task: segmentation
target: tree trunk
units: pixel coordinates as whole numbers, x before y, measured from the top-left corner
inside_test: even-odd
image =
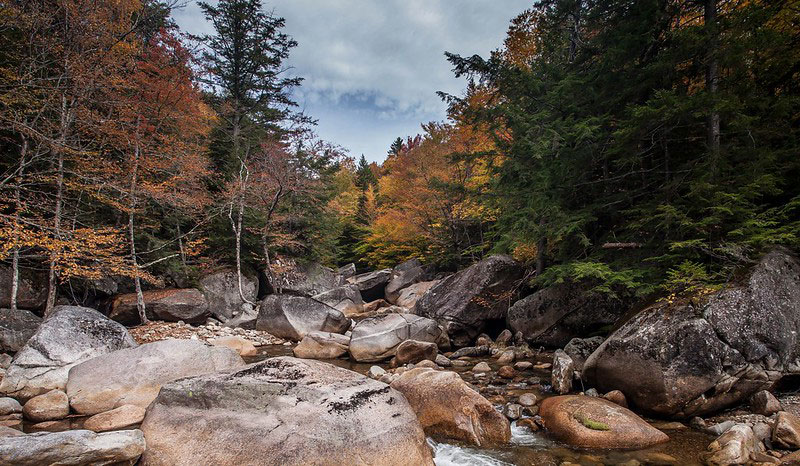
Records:
[[[22,181],[22,177],[25,164],[25,158],[27,154],[28,142],[27,138],[23,136],[23,142],[20,154],[19,179],[15,186],[14,194],[15,198],[14,246],[12,256],[12,279],[10,297],[10,308],[13,312],[17,310],[17,301],[19,285],[19,233],[20,215],[22,207],[21,200],[20,184]]]
[[[706,69],[706,84],[707,90],[712,98],[710,104],[712,107],[707,120],[707,142],[710,154],[711,170],[713,178],[717,175],[720,153],[720,116],[718,111],[713,107],[716,105],[715,96],[718,91],[718,60],[716,55],[718,47],[717,26],[717,0],[706,0],[704,7],[704,17],[706,28],[710,36],[708,52],[708,61]]]
[[[137,128],[133,163],[131,169],[131,178],[129,191],[130,197],[128,223],[131,260],[135,271],[134,281],[137,298],[137,309],[140,320],[142,324],[147,324],[149,321],[146,315],[146,309],[144,301],[142,289],[135,243],[134,213],[137,205],[136,191],[140,151],[138,128],[138,118],[137,120]]]
[[[543,235],[537,242],[537,247],[536,264],[535,262],[536,269],[536,273],[537,277],[542,274],[545,268],[545,255],[546,239]]]
[[[63,152],[63,147],[66,142],[66,137],[70,119],[66,96],[62,96],[60,131],[59,141],[56,149],[57,155],[57,179],[56,202],[54,214],[54,234],[58,240],[61,236],[61,222],[63,198],[64,162]],[[57,251],[50,253],[50,259],[48,277],[48,295],[44,314],[46,318],[51,314],[54,306],[57,292],[56,285],[56,265]]]
[[[241,149],[240,122],[240,113],[238,109],[238,103],[235,103],[236,109],[234,112],[233,125],[233,143],[234,155],[240,162],[239,167],[237,192],[233,195],[231,207],[229,211],[229,217],[235,237],[235,246],[236,266],[238,290],[240,298],[244,303],[254,304],[244,296],[243,289],[241,251],[241,241],[243,221],[244,199],[247,181],[247,169],[245,159],[240,153]],[[237,203],[237,217],[235,221],[232,216],[233,203]]]

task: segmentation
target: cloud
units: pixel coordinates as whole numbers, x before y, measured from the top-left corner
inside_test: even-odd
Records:
[[[437,96],[436,90],[459,94],[466,83],[454,78],[444,55],[445,51],[468,55],[476,54],[486,55],[501,45],[509,20],[531,4],[531,0],[275,0],[264,5],[286,19],[286,30],[300,45],[293,50],[289,62],[295,74],[304,78],[303,86],[294,95],[313,117],[320,119],[319,134],[356,152],[364,152],[373,160],[381,159],[394,137],[418,133],[419,123],[445,117],[445,106]],[[174,16],[183,29],[194,33],[211,32],[196,5],[191,4]],[[362,133],[373,131],[407,131],[380,135]]]

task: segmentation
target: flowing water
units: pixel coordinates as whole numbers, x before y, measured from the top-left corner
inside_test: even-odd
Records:
[[[511,444],[502,447],[480,448],[458,443],[428,440],[435,454],[436,466],[452,466],[559,465],[566,463],[585,465],[617,465],[621,464],[636,465],[700,465],[699,456],[714,438],[708,435],[692,429],[664,431],[670,436],[670,442],[644,450],[632,451],[585,450],[572,448],[551,439],[544,432],[534,432],[513,422]],[[470,371],[471,367],[478,362],[485,361],[496,371],[499,367],[493,358],[470,358],[468,366],[448,368],[461,374],[465,381],[478,388],[484,396],[499,407],[506,398],[510,400],[526,392],[534,393],[539,399],[552,395],[546,382],[550,376],[549,370],[530,371],[530,378],[520,382],[507,382],[489,375],[477,376]],[[292,346],[271,345],[260,348],[258,357],[246,358],[251,362],[277,356],[292,356]],[[327,362],[365,375],[373,364],[388,369],[388,364],[357,363],[346,359],[335,359]],[[531,361],[535,363],[552,360],[551,354],[544,353]],[[542,384],[530,383],[541,378]]]

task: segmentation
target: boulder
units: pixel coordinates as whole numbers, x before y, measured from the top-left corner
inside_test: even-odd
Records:
[[[4,437],[0,445],[0,465],[4,466],[79,465],[88,465],[97,466],[123,464],[134,464],[145,450],[145,440],[141,430],[130,430],[102,433],[100,434],[86,430],[73,430],[56,433],[34,433],[20,436]]]
[[[349,329],[351,322],[342,312],[323,303],[304,296],[280,295],[270,295],[261,302],[256,326],[257,330],[266,331],[275,336],[296,341],[301,341],[306,334],[316,331],[338,333],[342,334]]]
[[[385,299],[385,288],[392,274],[392,269],[384,269],[354,276],[346,280],[358,288],[364,301],[369,302],[381,299]]]
[[[323,303],[340,311],[348,318],[363,312],[364,303],[359,290],[355,285],[350,284],[335,288],[331,290],[313,296],[314,299]]]
[[[756,441],[754,434],[750,426],[743,424],[737,424],[729,429],[709,445],[707,452],[702,454],[701,457],[705,464],[711,466],[719,466],[742,465],[751,463],[751,458],[757,450]]]
[[[22,413],[22,405],[18,401],[13,398],[7,397],[2,397],[0,400],[0,417],[8,416],[9,415]]]
[[[780,411],[777,415],[774,425],[772,435],[772,443],[777,446],[793,450],[800,448],[800,417],[784,411]]]
[[[20,309],[13,311],[10,309],[0,309],[0,352],[10,352],[14,353],[20,350],[28,340],[35,332],[42,320],[42,319],[28,310]]]
[[[402,290],[414,284],[423,280],[425,276],[425,272],[419,259],[411,259],[397,266],[393,269],[390,277],[385,287],[385,299],[392,304],[396,304]]]
[[[532,345],[563,348],[573,337],[586,337],[599,330],[612,325],[629,310],[630,304],[627,299],[616,299],[607,294],[590,291],[586,285],[572,283],[565,283],[543,289],[514,303],[508,311],[507,324],[514,332],[522,332],[526,340]]]
[[[400,291],[396,300],[395,299],[395,304],[407,309],[412,309],[420,298],[429,290],[439,282],[437,279],[432,281],[427,281],[415,283],[406,287]]]
[[[239,336],[223,336],[209,341],[213,346],[226,347],[235,350],[240,356],[247,357],[256,356],[258,353],[256,348],[251,341]]]
[[[133,405],[123,405],[112,410],[96,414],[85,420],[82,428],[96,432],[103,432],[107,431],[118,430],[140,424],[144,418],[146,411],[144,407]]]
[[[412,340],[435,343],[439,337],[441,330],[434,320],[410,314],[394,313],[376,317],[368,318],[357,323],[353,329],[350,341],[349,351],[352,358],[360,362],[377,362],[394,356],[397,348],[403,341]]]
[[[295,357],[306,359],[335,359],[342,356],[347,353],[349,345],[350,338],[341,334],[326,332],[312,332],[307,334],[293,350]]]
[[[201,291],[193,288],[175,289],[152,290],[143,292],[146,314],[148,319],[175,322],[182,321],[188,323],[204,323],[206,319],[210,315],[208,302]],[[128,325],[136,325],[140,323],[137,306],[137,296],[135,292],[116,296],[112,302],[109,317],[118,322]]]
[[[331,290],[344,284],[344,279],[335,271],[318,263],[298,264],[295,260],[288,258],[280,258],[273,262],[270,284],[273,291],[278,294],[294,294],[310,297]]]
[[[433,465],[431,454],[414,412],[401,394],[384,384],[347,370],[323,362],[285,357],[277,357],[247,366],[237,371],[187,378],[165,385],[149,409],[141,427],[147,440],[147,449],[141,460],[142,466],[211,464],[218,465],[259,465],[266,464],[295,465],[318,464]]]
[[[667,435],[651,426],[631,411],[616,404],[601,398],[576,395],[549,397],[540,402],[539,413],[546,428],[555,438],[574,447],[596,449],[642,449],[669,441]]]
[[[222,323],[225,327],[246,329],[251,330],[255,330],[258,314],[258,312],[251,305],[244,305],[242,308],[242,313]]]
[[[782,410],[781,403],[773,394],[766,390],[762,390],[753,395],[750,400],[750,405],[753,412],[759,414],[766,416],[770,416]]]
[[[598,336],[594,337],[588,338],[574,338],[568,342],[563,351],[573,360],[575,370],[581,371],[586,360],[603,342],[605,338]]]
[[[27,270],[23,270],[19,273],[17,296],[17,308],[37,311],[44,308],[47,300],[47,278],[43,276],[31,273]],[[13,271],[12,267],[0,267],[0,308],[10,308]]]
[[[345,280],[352,277],[356,275],[357,273],[356,265],[352,262],[341,267],[339,267],[337,272],[341,277],[341,278]]]
[[[621,391],[617,390],[613,390],[603,395],[603,398],[616,404],[626,408],[628,407],[627,400],[625,396]]]
[[[0,385],[0,393],[24,400],[54,389],[62,390],[66,387],[68,373],[71,367],[86,360],[121,349],[135,347],[136,343],[122,325],[107,318],[96,310],[75,306],[56,306],[48,319],[43,322],[21,350],[16,355]]]
[[[402,393],[416,413],[425,433],[436,438],[459,440],[478,446],[509,443],[511,435],[510,424],[504,416],[494,409],[493,405],[464,382],[458,374],[448,371],[440,371],[424,368],[417,368],[403,372],[390,386]]]
[[[23,407],[23,413],[25,418],[31,421],[36,422],[58,420],[66,418],[69,414],[69,403],[67,395],[62,390],[52,390],[44,394],[36,396],[27,401]]]
[[[397,346],[395,357],[397,366],[417,363],[424,360],[434,361],[438,353],[438,347],[436,343],[413,340],[405,340]]]
[[[96,414],[125,405],[134,405],[146,408],[157,395],[162,385],[179,378],[232,369],[243,366],[244,362],[235,350],[225,347],[211,346],[197,340],[179,340],[171,339],[144,344],[135,348],[126,349],[94,358],[77,365],[70,369],[66,390],[72,409],[78,413],[88,415]]]
[[[574,364],[571,358],[562,350],[557,350],[554,354],[552,369],[551,384],[555,392],[563,395],[569,393],[572,389],[572,382],[574,371]]]
[[[632,404],[646,413],[663,417],[684,418],[711,413],[744,401],[757,392],[770,387],[783,376],[800,374],[800,260],[780,248],[769,253],[755,266],[744,282],[707,296],[673,304],[662,302],[641,312],[614,332],[586,361],[583,373],[584,379],[602,391],[620,389]]]
[[[210,314],[223,322],[244,313],[253,306],[246,301],[253,303],[257,300],[258,283],[256,279],[242,275],[242,293],[247,301],[241,299],[238,284],[238,274],[234,271],[223,271],[207,275],[200,280],[199,287],[206,299]]]
[[[413,310],[415,314],[431,318],[439,322],[451,338],[452,344],[456,347],[467,346],[492,323],[504,322],[510,304],[514,299],[518,282],[522,275],[522,267],[509,256],[494,255],[442,280],[434,286],[418,300]]]

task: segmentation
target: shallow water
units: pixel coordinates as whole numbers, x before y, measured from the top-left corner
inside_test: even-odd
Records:
[[[512,442],[506,446],[491,448],[478,448],[463,444],[428,440],[434,451],[436,466],[451,466],[560,465],[563,461],[583,465],[617,465],[635,460],[642,464],[671,464],[691,466],[700,464],[699,455],[706,450],[713,437],[695,430],[665,431],[671,440],[663,445],[636,451],[582,450],[569,447],[551,439],[544,432],[533,432],[526,428],[512,423]],[[548,384],[550,376],[550,369],[526,371],[525,376],[508,382],[494,375],[476,376],[471,370],[472,365],[485,360],[495,371],[500,367],[494,359],[487,357],[469,358],[469,366],[446,368],[458,373],[498,407],[502,397],[510,400],[524,393],[533,393],[540,399],[553,395]],[[277,356],[292,356],[292,346],[271,345],[259,348],[259,356],[247,358],[249,363]],[[359,363],[344,359],[325,361],[365,375],[372,365],[378,365],[388,369],[388,364]],[[535,364],[552,361],[552,353],[542,353],[529,360]],[[541,384],[533,384],[530,378],[541,378]]]

